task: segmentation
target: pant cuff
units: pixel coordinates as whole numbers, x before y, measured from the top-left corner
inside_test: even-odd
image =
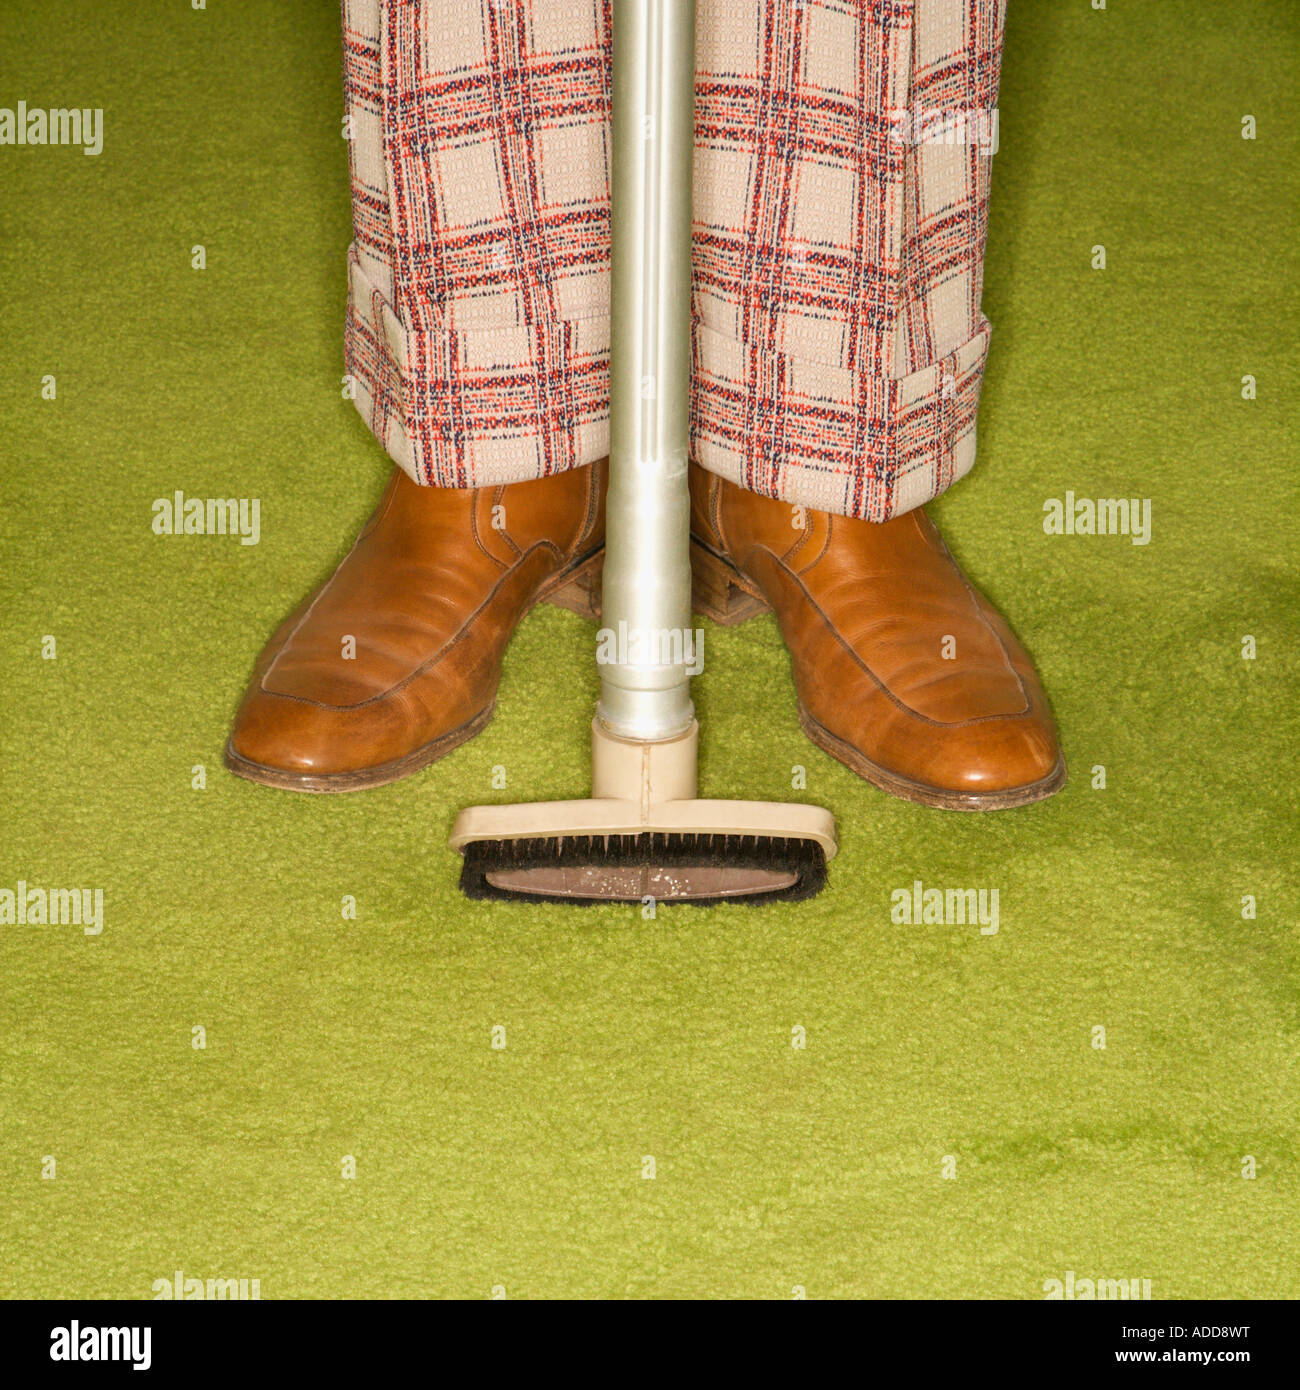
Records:
[[[977,334],[940,360],[898,379],[772,350],[719,331],[697,319],[693,322],[692,455],[703,467],[747,489],[796,505],[878,523],[933,499],[970,470],[975,461],[976,415],[990,328],[982,317]],[[609,452],[609,317],[601,315],[528,326],[458,329],[402,322],[380,288],[366,274],[354,249],[350,256],[345,358],[357,409],[392,459],[420,484],[464,488],[521,482],[590,463]]]
[[[908,375],[893,379],[755,346],[695,321],[692,438],[695,458],[705,468],[758,494],[821,511],[882,523],[937,496],[974,466],[977,406],[990,332],[988,321],[981,317],[978,332],[948,355]]]
[[[591,463],[609,453],[608,372],[610,321],[607,315],[553,321],[539,325],[451,329],[435,323],[403,322],[378,285],[366,275],[354,245],[349,257],[349,294],[344,353],[356,407],[388,454],[418,483],[446,487],[478,487],[525,481]]]

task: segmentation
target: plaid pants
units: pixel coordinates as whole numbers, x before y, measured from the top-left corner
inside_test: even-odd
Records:
[[[697,0],[691,423],[693,456],[706,468],[758,493],[825,511],[881,522],[935,497],[973,466],[977,402],[990,328],[979,307],[1005,0]],[[350,249],[346,357],[358,408],[390,455],[419,483],[464,488],[525,480],[588,463],[608,452],[610,73],[610,0],[343,0],[345,74],[355,239]]]

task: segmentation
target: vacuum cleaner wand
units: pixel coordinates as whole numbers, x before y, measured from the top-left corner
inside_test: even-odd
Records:
[[[763,901],[808,898],[822,887],[837,844],[831,814],[811,805],[697,800],[697,725],[688,688],[693,657],[688,489],[695,0],[620,0],[613,6],[611,439],[602,607],[602,654],[612,647],[616,658],[601,662],[601,695],[592,727],[593,795],[589,800],[471,808],[459,813],[450,841],[464,856],[461,887],[470,897],[570,901]]]

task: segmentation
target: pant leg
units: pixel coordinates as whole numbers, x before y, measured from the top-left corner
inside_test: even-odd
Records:
[[[932,115],[992,112],[996,103],[1005,0],[698,0],[692,447],[702,465],[762,494],[879,522],[934,497],[973,466],[976,407],[989,329],[979,307],[991,155],[967,127],[925,144]],[[419,481],[461,487],[522,480],[592,461],[608,450],[609,0],[345,0],[345,69],[352,138],[354,220],[347,355],[360,409],[391,455]]]
[[[932,132],[932,113],[992,112],[996,104],[1005,0],[744,0],[740,3],[700,0],[698,44],[693,435],[694,455],[707,468],[759,493],[835,513],[882,521],[931,499],[971,468],[975,453],[975,415],[989,329],[980,309],[990,156],[976,141],[915,143]],[[953,122],[953,135],[971,135],[978,124]]]
[[[346,358],[358,409],[388,452],[418,482],[457,488],[523,481],[594,461],[608,452],[609,376],[609,0],[343,0],[346,110],[352,118],[351,165],[355,240],[350,250]]]

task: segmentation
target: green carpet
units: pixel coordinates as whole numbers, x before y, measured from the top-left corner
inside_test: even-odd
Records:
[[[496,721],[475,741],[408,782],[341,799],[297,797],[238,782],[220,766],[226,730],[258,646],[345,548],[376,498],[388,466],[339,388],[348,210],[336,4],[116,6],[64,1],[10,7],[0,104],[103,106],[104,151],[0,147],[1,419],[0,886],[102,887],[104,928],[0,924],[0,1294],[148,1297],[157,1278],[256,1277],[263,1296],[595,1296],[1040,1298],[1050,1278],[1148,1278],[1153,1298],[1300,1294],[1296,839],[1296,303],[1297,24],[1288,4],[1012,3],[984,301],[995,328],[975,474],[933,508],[958,555],[1035,653],[1059,719],[1072,775],[1062,796],[1030,809],[977,818],[890,800],[814,749],[799,734],[787,661],[771,619],[707,634],[708,673],[698,685],[705,795],[810,799],[836,811],[844,844],[827,892],[809,905],[766,908],[545,910],[463,902],[445,839],[454,811],[471,802],[585,794],[593,629],[571,613],[535,610],[510,648]],[[153,535],[152,502],[180,488],[189,496],[261,498],[261,543]],[[1151,499],[1151,540],[1044,534],[1043,502],[1066,494]],[[891,893],[914,883],[999,890],[999,929],[892,923]]]

